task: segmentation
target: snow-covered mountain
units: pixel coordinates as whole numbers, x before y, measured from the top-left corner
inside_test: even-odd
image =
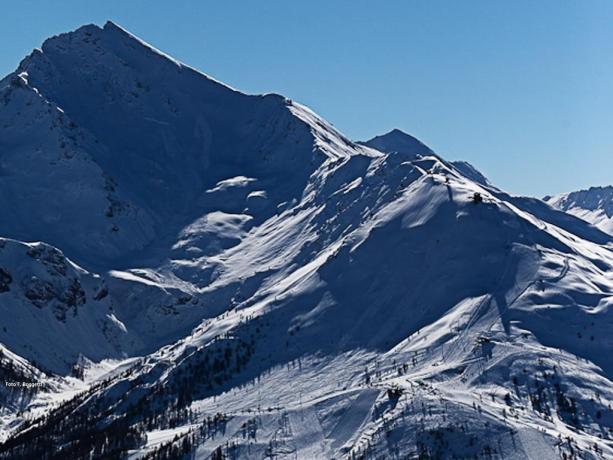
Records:
[[[397,130],[361,144],[349,140],[309,109],[279,95],[246,96],[164,55],[110,22],[102,28],[92,25],[47,40],[0,83],[0,202],[6,218],[0,220],[0,370],[4,386],[0,387],[0,458],[523,458],[601,458],[613,455],[613,360],[609,351],[613,346],[613,239],[582,221],[534,199],[510,196],[492,185],[469,164],[448,162],[414,138]]]
[[[380,151],[390,154],[398,153],[407,156],[437,156],[431,149],[416,138],[398,129],[394,129],[387,133],[373,138],[361,143]],[[490,181],[478,170],[473,165],[466,161],[451,161],[450,164],[467,178],[481,185],[492,187]]]
[[[548,202],[551,206],[574,215],[592,224],[608,234],[613,235],[613,186],[606,186],[604,187],[591,187],[587,190],[583,190],[545,197],[544,201]]]
[[[392,154],[395,153],[406,157],[427,156],[432,156],[435,154],[431,149],[416,138],[398,129],[395,129],[385,134],[373,138],[362,143],[363,144],[383,152]]]

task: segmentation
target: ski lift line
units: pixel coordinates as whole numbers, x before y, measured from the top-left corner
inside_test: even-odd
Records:
[[[500,288],[503,281],[506,277],[511,264],[511,259],[508,251],[505,255],[505,267],[493,290],[471,313],[468,322],[455,342],[456,346],[452,348],[448,354],[442,359],[447,359],[453,352],[457,351],[461,341],[465,341],[466,335],[468,331],[474,324],[483,306],[486,302],[490,306],[492,299],[493,293],[497,292]],[[531,240],[534,247],[536,244],[530,233],[526,229],[524,220],[522,215],[518,214],[523,218],[519,219],[525,234],[527,234]],[[507,207],[508,211],[513,211],[513,209],[505,203],[501,202],[502,206]],[[494,321],[487,329],[490,331],[496,321]],[[511,241],[507,238],[506,245],[510,245]],[[466,351],[466,344],[464,342],[463,351]],[[513,300],[514,303],[519,297]]]
[[[425,171],[418,165],[414,165],[422,174],[422,180],[430,176]],[[455,237],[459,231],[458,227],[459,226],[455,225],[451,227]],[[422,317],[433,307],[431,306],[427,308],[422,312],[421,317]],[[429,348],[431,347],[426,347],[426,354],[430,355],[434,352]],[[444,184],[440,181],[439,185],[447,185],[449,184]],[[445,356],[443,355],[442,359],[445,360]],[[430,266],[428,266],[428,270],[430,270]],[[426,254],[427,257],[429,251]],[[469,317],[469,322],[471,321]],[[426,359],[424,357],[424,362]],[[436,181],[435,179],[432,180]],[[506,272],[506,266],[505,269]],[[508,260],[507,263],[508,265]]]
[[[534,279],[528,283],[526,285],[511,301],[507,303],[505,312],[511,307],[533,286],[540,281],[552,282],[561,280],[567,273],[569,269],[569,257],[565,256],[560,274],[547,278],[541,279]],[[538,246],[531,234],[527,229],[525,219],[521,218],[520,222],[525,235],[527,235],[533,247],[537,248]],[[540,258],[542,257],[541,251],[536,250]],[[491,329],[495,323],[492,323],[488,329],[489,332]],[[508,208],[512,211],[514,209]]]
[[[534,279],[527,284],[506,306],[506,311],[511,307],[535,284],[540,281],[557,281],[566,275],[569,269],[569,257],[564,257],[564,265],[562,268],[561,273],[552,277],[541,280],[537,279]],[[533,247],[537,247],[535,240],[527,229],[524,219],[520,220],[525,235],[526,234],[531,242]],[[497,321],[498,320],[493,320],[488,327],[484,328],[490,333]],[[499,281],[499,284],[505,277],[508,266],[506,266],[503,275]],[[469,327],[468,323],[466,327],[463,331],[464,335]],[[483,358],[477,357],[474,362],[480,361]],[[480,304],[475,313],[481,308],[482,304]],[[542,257],[540,251],[538,251],[539,257]],[[491,303],[491,295],[489,299]]]

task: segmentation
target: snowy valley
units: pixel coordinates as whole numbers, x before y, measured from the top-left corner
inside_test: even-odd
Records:
[[[364,142],[351,141],[307,107],[277,94],[246,95],[182,64],[109,22],[50,38],[0,82],[0,459],[79,459],[83,458],[172,459],[353,459],[414,458],[594,459],[613,458],[613,236],[561,202],[514,196],[499,189],[467,162],[450,162],[399,129]]]

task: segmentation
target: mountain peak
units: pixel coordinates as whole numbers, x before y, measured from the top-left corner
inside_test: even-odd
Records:
[[[363,144],[381,151],[385,153],[397,153],[409,155],[431,155],[434,153],[429,147],[413,136],[404,132],[397,128],[395,128],[387,133],[373,138],[367,141],[363,142]]]
[[[356,145],[310,109],[277,95],[251,96],[234,91],[158,51],[110,21],[103,26],[90,25],[50,39],[0,83],[0,369],[0,458],[48,458],[50,452],[62,452],[62,458],[156,457],[225,458],[247,455],[258,458],[290,451],[300,458],[381,458],[413,456],[453,458],[475,458],[483,453],[501,458],[572,457],[577,452],[613,459],[613,446],[603,435],[611,425],[613,358],[609,352],[613,307],[613,238],[537,200],[511,196],[493,186],[469,163],[444,161],[416,138],[397,129],[365,142],[374,149]]]
[[[117,39],[140,46],[147,50],[167,59],[180,67],[184,67],[184,65],[171,56],[161,51],[140,38],[134,35],[126,29],[116,23],[109,20],[105,24],[101,30],[110,37],[117,37]]]
[[[4,201],[8,195],[0,194],[0,207],[15,210],[20,216],[3,221],[0,230],[10,236],[26,236],[30,240],[43,239],[62,248],[81,263],[119,258],[127,251],[140,251],[155,234],[172,234],[171,225],[157,225],[172,219],[179,228],[194,211],[191,204],[220,180],[243,176],[274,184],[267,191],[267,209],[257,214],[262,218],[276,212],[276,205],[299,194],[313,172],[325,161],[370,152],[352,143],[310,110],[279,95],[247,95],[225,85],[159,51],[110,20],[103,26],[91,24],[50,38],[21,62],[18,69],[0,82],[0,89],[28,88],[29,99],[13,97],[9,109],[4,106],[0,112],[0,140],[18,135],[21,148],[30,152],[37,165],[37,198],[21,203]],[[86,221],[97,228],[99,247],[84,242],[88,237],[66,239],[67,228],[82,228]],[[53,234],[50,229],[30,225],[32,214],[59,221],[54,206],[61,208],[62,220]],[[82,187],[83,177],[88,177],[91,190],[77,199],[70,190]],[[54,182],[60,168],[63,172],[63,187],[59,191]],[[58,158],[77,158],[70,163],[54,161]],[[51,204],[49,190],[57,191]],[[24,171],[30,168],[21,165],[14,170]],[[24,161],[23,157],[15,156],[15,161]],[[40,162],[44,155],[50,163]],[[7,160],[3,152],[3,169]]]
[[[407,133],[397,128],[395,128],[382,136],[400,136],[405,137],[414,138],[414,137]]]
[[[105,34],[122,36],[140,43],[146,44],[145,42],[131,33],[129,31],[118,24],[109,20],[107,20],[102,28],[96,27]]]
[[[564,193],[553,196],[547,196],[542,199],[547,202],[553,207],[572,214],[589,222],[609,234],[613,234],[613,186],[595,186],[587,189]]]
[[[411,135],[397,128],[395,128],[384,134],[377,136],[372,139],[383,139],[409,142],[419,142],[421,143],[418,139]]]
[[[103,28],[106,29],[119,29],[123,31],[125,31],[126,30],[114,22],[110,20],[107,20],[104,25]]]

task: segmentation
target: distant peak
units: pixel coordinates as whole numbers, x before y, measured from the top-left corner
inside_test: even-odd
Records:
[[[395,128],[388,132],[389,133],[383,135],[382,137],[387,136],[398,136],[409,137],[413,139],[415,139],[414,137],[397,128]]]
[[[367,141],[361,143],[386,153],[397,153],[411,155],[431,155],[434,153],[429,147],[413,136],[404,132],[397,128],[395,128],[387,133],[373,138]]]
[[[613,200],[613,185],[605,185],[603,186],[591,186],[586,189],[581,189],[569,192],[562,193],[555,195],[548,195],[542,198],[546,201],[565,199],[574,199],[578,197],[585,197],[589,196],[594,197],[605,197]]]
[[[542,199],[553,207],[574,215],[591,223],[606,233],[613,235],[613,186],[610,185],[606,186],[593,186],[586,189],[563,193],[554,196],[548,195]]]
[[[384,134],[374,137],[371,141],[375,139],[396,139],[394,140],[403,139],[409,141],[416,142],[414,141],[421,142],[417,138],[397,128],[395,128],[390,131]]]
[[[104,27],[105,29],[110,28],[110,29],[114,28],[124,30],[122,27],[110,20],[107,20],[104,25]]]

